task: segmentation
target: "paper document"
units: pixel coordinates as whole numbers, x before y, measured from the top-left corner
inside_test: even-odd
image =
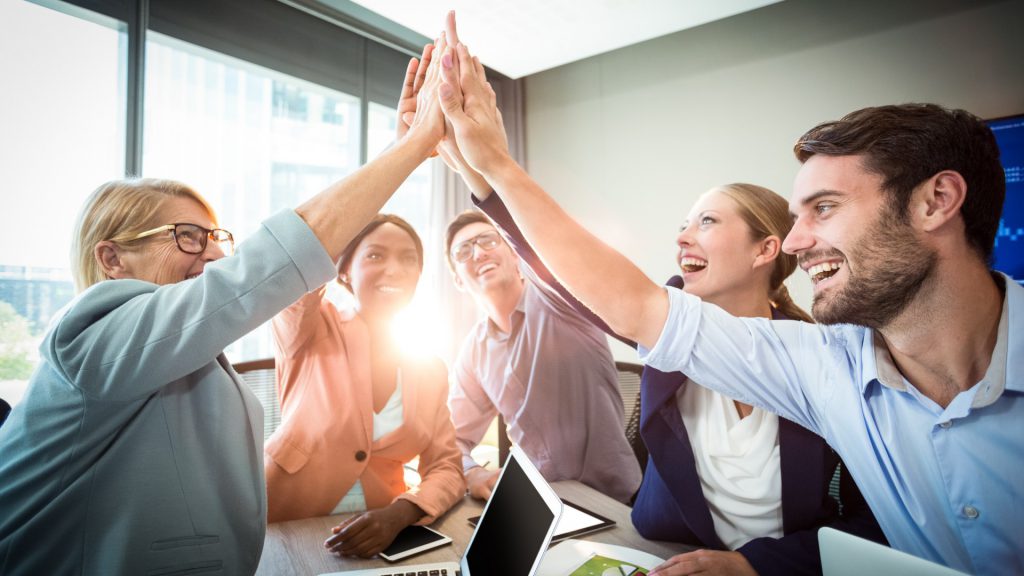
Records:
[[[582,540],[569,539],[562,542],[548,550],[537,572],[537,576],[576,576],[592,574],[589,571],[575,572],[580,569],[589,569],[586,563],[599,559],[595,564],[605,563],[603,570],[612,569],[608,574],[603,571],[593,572],[599,576],[620,576],[633,574],[637,576],[645,573],[665,561],[658,557],[632,548]]]
[[[591,554],[589,558],[577,568],[571,571],[567,576],[646,576],[647,571],[634,565],[615,559],[595,554]]]

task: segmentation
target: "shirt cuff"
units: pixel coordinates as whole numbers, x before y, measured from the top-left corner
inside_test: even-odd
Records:
[[[640,362],[664,372],[679,371],[689,358],[700,315],[701,300],[674,287],[665,286],[669,302],[669,310],[661,333],[653,348],[649,349],[639,343],[637,349]]]
[[[277,240],[296,266],[308,292],[318,288],[335,277],[337,273],[334,263],[320,241],[306,223],[294,210],[287,209],[281,211],[264,221],[263,225]]]
[[[478,467],[482,465],[475,461],[471,456],[467,455],[463,455],[462,461],[463,469],[463,473],[467,472],[473,468]]]

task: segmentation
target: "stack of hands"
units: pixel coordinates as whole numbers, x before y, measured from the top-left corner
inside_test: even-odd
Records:
[[[409,63],[398,109],[401,120],[398,124],[398,139],[402,138],[413,125],[427,121],[425,115],[437,115],[429,122],[444,121],[444,132],[435,151],[450,168],[460,174],[475,194],[485,196],[492,188],[487,177],[497,174],[501,169],[516,166],[508,151],[507,139],[501,114],[497,107],[495,92],[486,79],[484,68],[480,62],[458,38],[454,12],[450,12],[447,17],[445,29],[434,43],[425,47],[420,59],[413,58]]]

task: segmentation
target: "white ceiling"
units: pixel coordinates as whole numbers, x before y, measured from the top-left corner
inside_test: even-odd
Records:
[[[460,38],[487,66],[512,78],[518,78],[591,56],[772,4],[779,0],[457,0],[353,0],[358,4],[388,19],[430,38],[436,37],[443,27],[445,14],[452,9],[456,11]]]

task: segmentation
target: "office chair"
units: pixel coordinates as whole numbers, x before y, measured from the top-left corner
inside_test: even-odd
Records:
[[[502,415],[499,413],[497,417],[498,447],[499,460],[500,466],[504,466],[507,460],[511,446],[511,442],[508,436],[506,423]]]
[[[842,514],[842,510],[843,506],[840,489],[840,482],[843,466],[841,462],[837,464],[837,465],[831,480],[830,481],[828,493],[837,503],[839,507],[838,508],[839,513]]]
[[[641,468],[642,474],[645,470],[648,459],[648,451],[640,435],[640,422],[641,410],[640,389],[641,377],[643,366],[638,364],[623,362],[616,362],[616,368],[618,372],[619,389],[625,410],[625,434]]]
[[[236,363],[234,369],[257,397],[263,406],[264,410],[264,441],[274,432],[281,422],[280,404],[277,395],[275,363],[273,358]]]
[[[12,409],[11,405],[7,403],[4,399],[0,398],[0,426],[3,425]]]

